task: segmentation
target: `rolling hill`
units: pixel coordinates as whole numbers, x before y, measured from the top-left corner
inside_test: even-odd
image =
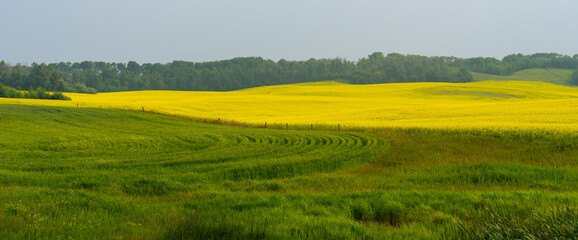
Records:
[[[531,81],[546,82],[560,85],[573,86],[571,82],[571,77],[575,70],[564,69],[544,68],[533,68],[519,71],[509,76],[504,76],[479,73],[472,72],[473,77],[475,82],[482,81],[492,80],[497,81]]]
[[[559,71],[534,73],[530,69],[502,79],[487,75],[475,75],[480,82],[458,84],[442,83],[421,83],[356,85],[328,82],[262,87],[229,92],[146,91],[90,94],[69,94],[71,101],[0,98],[0,239],[83,239],[88,238],[125,239],[449,239],[529,238],[534,239],[571,238],[575,236],[578,220],[578,92],[575,88],[538,81],[514,81],[513,77],[555,80],[566,73]]]
[[[144,112],[107,109],[0,104],[0,239],[117,238],[148,239],[406,239],[487,238],[488,232],[495,236],[510,236],[512,229],[529,229],[515,236],[548,238],[573,236],[578,216],[576,191],[578,187],[577,156],[578,137],[569,133],[552,134],[548,132],[403,129],[369,129],[353,131],[303,131],[239,127],[197,123],[183,119]],[[496,216],[504,217],[496,223]]]
[[[364,127],[388,127],[446,129],[537,129],[559,131],[578,131],[578,92],[576,88],[557,85],[543,82],[521,81],[483,81],[470,83],[406,83],[363,85],[352,85],[333,82],[326,82],[263,87],[227,92],[144,91],[89,94],[67,93],[73,101],[59,101],[20,99],[0,99],[0,103],[10,103],[36,105],[78,107],[107,108],[141,110],[177,116],[223,122],[239,122],[257,125],[282,126],[307,126],[311,124],[333,128],[338,126],[351,128]]]

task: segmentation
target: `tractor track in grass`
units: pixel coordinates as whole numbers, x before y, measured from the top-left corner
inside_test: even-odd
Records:
[[[3,152],[5,164],[0,167],[4,175],[3,182],[10,183],[11,176],[29,173],[44,173],[46,178],[68,176],[89,176],[93,174],[104,174],[116,179],[128,175],[146,176],[146,173],[162,173],[162,177],[182,181],[208,181],[282,178],[354,167],[372,161],[369,150],[382,144],[377,138],[357,132],[276,130],[237,127],[198,123],[176,118],[141,112],[104,109],[70,108],[7,105],[0,105],[0,113],[10,121],[10,128],[3,128],[1,144],[10,147]]]

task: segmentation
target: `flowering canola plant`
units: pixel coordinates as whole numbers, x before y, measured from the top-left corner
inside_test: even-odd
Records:
[[[325,82],[262,87],[228,92],[156,91],[141,91],[88,94],[66,93],[73,101],[64,101],[25,99],[0,99],[0,103],[81,107],[94,107],[142,110],[187,117],[217,119],[255,124],[269,123],[274,124],[314,124],[339,125],[346,127],[388,127],[450,129],[477,129],[520,130],[537,129],[568,132],[578,132],[578,88],[569,87],[540,82],[512,81],[484,81],[471,83],[403,83],[360,85],[352,85],[333,82]]]

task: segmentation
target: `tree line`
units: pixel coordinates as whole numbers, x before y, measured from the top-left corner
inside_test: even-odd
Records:
[[[506,56],[501,60],[493,58],[481,58],[483,57],[465,59],[463,60],[467,66],[469,70],[475,72],[506,76],[521,70],[533,68],[549,68],[572,69],[578,69],[578,54],[576,54],[572,57],[555,53],[536,53],[531,55],[513,54]]]
[[[20,91],[16,89],[10,87],[4,86],[0,82],[0,97],[7,98],[20,98],[41,99],[64,100],[72,100],[68,97],[59,92],[52,93],[46,92],[46,90],[42,88],[39,88],[35,90],[31,89],[27,91]]]
[[[335,80],[355,84],[393,83],[398,82],[469,82],[473,80],[471,71],[476,72],[505,75],[527,68],[546,67],[572,69],[578,68],[578,54],[572,57],[551,53],[547,54],[541,53],[529,55],[509,55],[500,60],[493,58],[479,58],[431,57],[393,53],[385,55],[379,51],[355,62],[340,58],[328,59],[310,59],[306,61],[289,61],[282,59],[276,62],[258,57],[246,57],[220,61],[200,62],[175,61],[168,63],[149,63],[139,64],[133,61],[126,63],[95,62],[91,61],[50,63],[34,63],[29,66],[20,64],[12,65],[0,61],[0,83],[16,89],[45,89],[52,92],[77,92],[86,93],[143,90],[227,91],[262,86]]]

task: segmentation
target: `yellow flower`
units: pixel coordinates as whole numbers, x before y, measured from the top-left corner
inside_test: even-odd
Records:
[[[269,125],[276,124],[322,124],[342,127],[383,127],[461,129],[532,130],[578,132],[578,89],[541,82],[509,81],[485,81],[469,83],[406,83],[363,85],[352,85],[329,82],[264,87],[228,92],[145,91],[90,94],[66,93],[73,101],[59,101],[28,99],[10,99],[0,98],[0,103],[11,103],[77,107],[96,107],[151,111],[159,113],[196,118],[217,119],[221,122],[232,121],[263,125],[266,121]]]

